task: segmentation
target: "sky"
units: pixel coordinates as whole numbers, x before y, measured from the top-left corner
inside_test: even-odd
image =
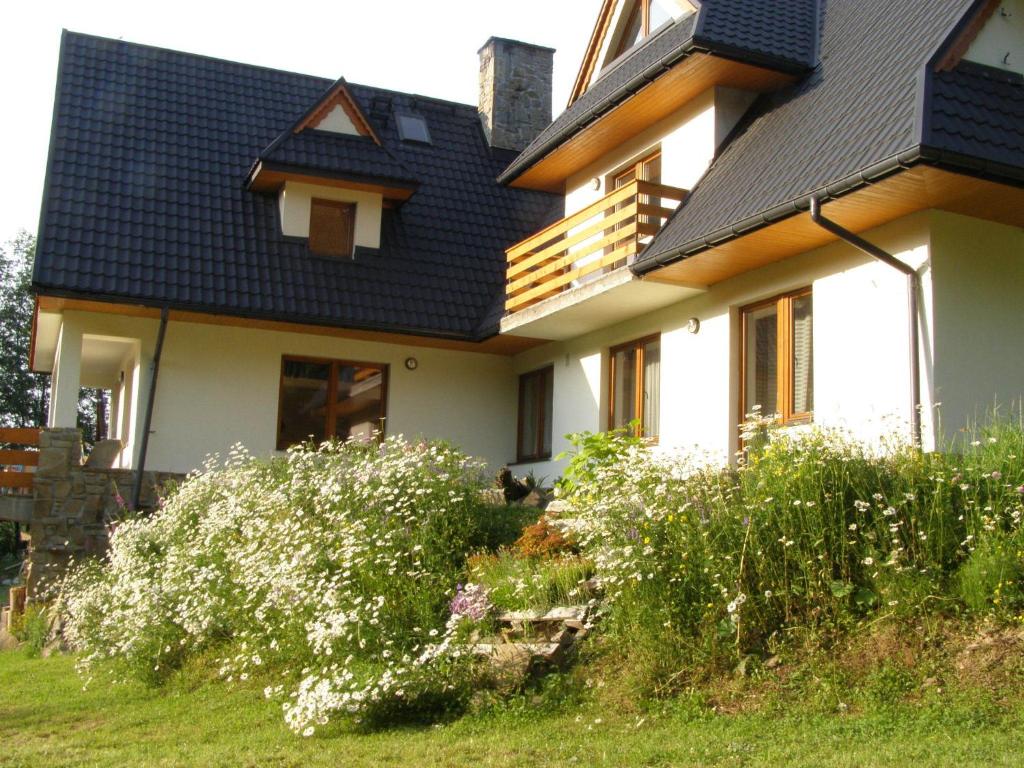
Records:
[[[0,167],[4,167],[5,183],[0,186],[0,244],[9,240],[21,229],[36,232],[47,156],[61,28],[331,78],[343,76],[349,81],[474,104],[478,93],[478,49],[492,34],[556,48],[554,67],[554,114],[564,107],[602,0],[429,0],[392,0],[388,3],[359,0],[248,1],[188,0],[157,4],[148,0],[7,0],[0,4],[0,98],[5,107],[0,124]]]

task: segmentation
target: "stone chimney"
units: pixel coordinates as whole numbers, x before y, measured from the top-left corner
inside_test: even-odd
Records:
[[[552,121],[552,77],[554,49],[492,36],[479,51],[480,71],[479,114],[487,140],[492,147],[521,151]]]

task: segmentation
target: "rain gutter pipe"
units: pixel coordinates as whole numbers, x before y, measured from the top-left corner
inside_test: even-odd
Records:
[[[903,273],[907,278],[908,304],[908,319],[910,343],[911,428],[913,444],[920,449],[922,443],[921,424],[920,369],[920,354],[919,350],[920,330],[918,307],[918,298],[920,291],[920,277],[915,269],[889,253],[822,215],[820,198],[812,196],[809,201],[811,218],[814,223],[833,234],[853,247]]]
[[[168,307],[164,306],[161,310],[159,327],[151,370],[148,395],[141,438],[138,466],[134,480],[131,503],[131,509],[138,510],[140,502],[143,477],[145,468],[159,369],[168,321],[169,313]]]

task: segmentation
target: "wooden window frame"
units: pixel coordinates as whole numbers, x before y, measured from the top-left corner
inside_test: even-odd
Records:
[[[283,409],[285,374],[285,366],[287,362],[311,363],[331,366],[328,377],[327,390],[329,395],[334,395],[327,398],[325,418],[326,422],[324,440],[329,440],[335,437],[337,422],[336,418],[338,371],[341,367],[358,367],[378,369],[382,375],[380,415],[377,419],[379,438],[383,438],[386,434],[390,373],[388,364],[372,362],[296,355],[282,355],[279,376],[279,395],[275,439],[276,450],[280,451],[285,450],[293,444],[281,447],[281,422],[283,415]]]
[[[553,391],[554,365],[549,365],[520,375],[519,382],[516,447],[517,463],[524,463],[551,459],[551,449],[544,451],[545,433],[552,429],[553,413],[546,414],[546,385],[549,380]],[[540,378],[542,386],[537,388],[535,407],[539,418],[536,443],[532,454],[523,454],[522,449],[523,438],[525,425],[523,417],[527,382],[534,378]]]
[[[617,345],[609,349],[609,381],[607,411],[607,422],[609,431],[620,427],[615,427],[615,396],[616,366],[615,361],[617,353],[631,349],[636,349],[636,360],[634,364],[635,397],[634,404],[636,419],[639,423],[637,429],[633,432],[635,436],[644,438],[656,445],[660,437],[660,422],[657,426],[658,434],[653,436],[646,435],[648,425],[644,424],[644,410],[643,405],[645,377],[645,361],[644,348],[652,342],[657,341],[660,349],[661,333],[656,333]]]
[[[748,403],[747,374],[749,316],[755,311],[771,306],[776,306],[777,337],[776,362],[776,388],[777,396],[776,411],[779,423],[783,425],[805,424],[813,421],[813,411],[797,412],[792,411],[794,379],[793,364],[793,305],[795,300],[808,296],[813,296],[812,286],[806,286],[740,308],[740,421],[745,420],[753,405]]]
[[[624,31],[634,24],[638,13],[640,16],[640,40],[634,45],[639,45],[642,40],[650,35],[651,31],[650,26],[650,7],[652,0],[636,0],[634,5],[621,29]],[[616,46],[616,51],[611,60],[614,60],[621,56],[633,47],[633,44],[627,47],[627,39],[620,39]]]
[[[318,256],[353,259],[355,244],[355,235],[357,211],[358,205],[354,202],[328,199],[313,197],[310,203],[310,216],[308,241],[310,252]],[[346,241],[338,252],[333,252],[315,247],[313,233],[313,211],[316,206],[320,206],[351,211],[351,225],[348,230]]]

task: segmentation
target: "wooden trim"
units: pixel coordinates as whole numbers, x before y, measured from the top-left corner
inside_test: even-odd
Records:
[[[392,187],[385,184],[354,181],[326,176],[318,176],[289,171],[269,169],[261,161],[252,177],[249,187],[252,191],[275,192],[287,181],[299,183],[368,192],[381,194],[386,200],[405,201],[412,197],[415,190],[403,187]]]
[[[547,412],[546,403],[546,393],[549,382],[553,390],[554,376],[554,364],[519,375],[519,384],[516,449],[517,463],[524,463],[547,460],[551,458],[551,450],[544,451],[545,438],[553,420],[553,414]],[[534,378],[539,380],[534,404],[538,418],[536,441],[533,454],[522,454],[522,445],[525,426],[523,417],[524,413],[525,395],[527,382]]]
[[[377,420],[381,437],[386,435],[390,372],[390,364],[384,363],[286,354],[281,357],[277,419],[275,426],[275,442],[276,450],[286,450],[287,446],[282,449],[281,430],[281,422],[283,414],[283,400],[285,376],[285,367],[288,362],[310,363],[330,366],[328,375],[327,392],[328,396],[325,402],[325,423],[324,440],[333,439],[336,435],[338,368],[343,367],[353,367],[377,370],[381,372],[381,396],[380,415]]]
[[[381,141],[362,111],[351,95],[344,82],[339,82],[304,119],[297,124],[293,130],[296,134],[307,128],[314,128],[321,123],[326,116],[336,106],[341,106],[359,133],[372,139],[377,145],[381,145]]]
[[[657,427],[658,435],[647,435],[650,426],[644,423],[644,405],[643,401],[645,380],[645,347],[656,340],[660,346],[661,333],[656,333],[614,346],[609,349],[609,381],[607,411],[607,423],[609,431],[618,428],[615,422],[615,392],[616,370],[615,360],[616,354],[623,351],[636,350],[634,369],[634,407],[635,417],[639,422],[639,428],[635,436],[649,438],[655,443],[660,435],[660,423]]]
[[[935,71],[949,71],[957,66],[981,31],[994,14],[1001,4],[1002,0],[987,0],[982,7],[978,9],[974,16],[949,45],[947,49],[935,65]]]
[[[38,466],[39,458],[39,452],[30,450],[0,449],[0,465],[5,466]]]
[[[779,424],[790,425],[809,422],[813,417],[812,412],[792,412],[793,378],[793,302],[800,297],[813,296],[812,286],[806,286],[740,307],[740,353],[739,372],[740,380],[739,393],[740,397],[738,424],[744,421],[752,406],[748,401],[747,391],[749,318],[752,313],[770,306],[776,306],[776,403],[775,412],[779,417]]]
[[[580,68],[571,92],[566,108],[572,105],[588,88],[597,64],[597,60],[610,26],[617,0],[604,0],[597,19]]]
[[[532,348],[549,343],[545,340],[519,336],[497,336],[478,342],[382,331],[371,331],[338,327],[249,318],[239,316],[171,309],[169,316],[172,321],[198,324],[223,326],[297,334],[304,334],[383,343],[399,346],[429,348],[485,354],[513,356]],[[41,310],[50,312],[79,311],[151,319],[159,318],[160,309],[146,306],[49,296],[39,296]]]
[[[34,427],[29,428],[0,428],[0,443],[29,446],[38,446],[40,441],[41,429]]]

